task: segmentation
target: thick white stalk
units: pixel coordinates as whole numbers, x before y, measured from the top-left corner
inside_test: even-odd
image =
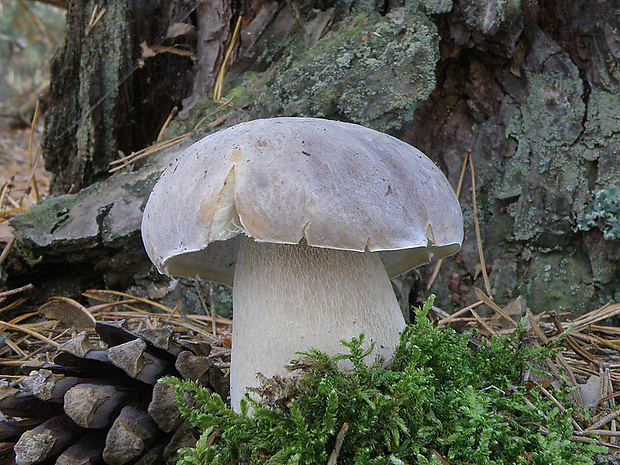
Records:
[[[256,372],[268,377],[278,374],[286,375],[285,365],[296,357],[295,353],[313,347],[331,354],[346,350],[339,342],[365,333],[367,342],[376,341],[375,354],[389,356],[396,345],[405,323],[386,271],[379,256],[368,252],[356,252],[310,247],[303,242],[298,245],[260,243],[244,238],[237,261],[234,279],[233,298],[234,315],[231,372],[231,394],[232,406],[237,412],[247,387],[258,385]]]

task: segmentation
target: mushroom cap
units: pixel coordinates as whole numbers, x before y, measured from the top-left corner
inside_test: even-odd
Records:
[[[303,238],[310,246],[362,252],[366,250],[380,253],[389,275],[394,276],[429,261],[432,256],[443,257],[458,252],[463,236],[462,213],[453,189],[439,168],[419,150],[391,136],[354,124],[321,119],[284,117],[257,120],[237,125],[208,136],[189,147],[162,175],[156,184],[145,207],[142,225],[142,236],[148,255],[160,271],[172,275],[194,277],[232,284],[240,234],[244,234],[259,242],[298,244]]]

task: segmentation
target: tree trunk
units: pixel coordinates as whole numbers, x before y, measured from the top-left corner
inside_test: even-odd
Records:
[[[116,159],[120,152],[127,154],[145,147],[155,140],[164,122],[170,113],[191,90],[193,79],[191,54],[196,45],[191,26],[173,37],[167,38],[169,27],[186,21],[193,8],[182,1],[162,2],[151,0],[134,1],[88,0],[82,2],[69,1],[67,5],[67,39],[52,63],[51,92],[51,110],[46,119],[43,149],[47,169],[54,174],[51,190],[55,193],[75,192],[88,185],[107,176],[110,162]],[[171,47],[171,51],[158,53],[163,45]]]

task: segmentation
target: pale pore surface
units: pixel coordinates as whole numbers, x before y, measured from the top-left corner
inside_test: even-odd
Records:
[[[368,252],[356,252],[310,247],[305,244],[294,245],[258,243],[244,237],[235,270],[233,340],[231,370],[231,397],[233,409],[238,410],[247,386],[258,386],[257,371],[269,378],[275,374],[286,375],[284,366],[297,357],[295,353],[313,347],[331,354],[347,351],[338,341],[348,340],[364,331],[367,343],[377,341],[375,355],[390,356],[399,339],[399,334],[406,326],[386,271],[378,255]]]

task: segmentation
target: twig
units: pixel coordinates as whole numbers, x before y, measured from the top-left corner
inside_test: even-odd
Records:
[[[539,384],[538,383],[538,387],[541,392],[557,406],[560,411],[565,412],[566,410],[564,406],[548,391],[541,385]],[[582,432],[583,430],[579,424],[571,417],[571,421],[573,425],[573,426],[578,432]]]
[[[209,281],[209,293],[210,305],[212,321],[212,331],[214,336],[217,335],[217,331],[216,322],[217,317],[215,304],[214,291],[214,286],[212,281]]]
[[[203,124],[205,120],[212,116],[222,109],[231,104],[234,99],[234,96],[222,102],[217,108],[216,108],[199,120],[199,122],[194,126],[193,131],[197,131],[199,127]],[[212,124],[215,125],[215,122]]]
[[[486,295],[483,291],[476,287],[474,287],[474,291],[477,297],[481,300],[488,306],[500,315],[510,323],[511,323],[513,327],[517,327],[518,325],[514,320],[514,319],[504,312],[502,308],[497,305],[490,297]]]
[[[40,101],[38,98],[35,105],[35,110],[30,130],[28,144],[28,156],[29,168],[33,168],[36,164],[32,161],[32,149],[34,132],[36,124],[37,123],[40,111]],[[40,197],[36,180],[34,170],[33,171],[30,179],[32,180],[36,200],[38,201]]]
[[[99,13],[97,15],[98,5],[99,4],[95,4],[90,20],[85,32],[85,36],[88,36],[94,27],[99,21],[103,16],[106,13],[107,9],[106,7],[103,7]]]
[[[233,98],[224,101],[224,102],[214,110],[200,120],[194,127],[192,132],[188,132],[167,141],[159,141],[139,151],[113,161],[109,163],[110,168],[108,172],[113,173],[120,170],[133,163],[156,153],[169,148],[185,140],[202,125],[205,120],[232,102]],[[218,126],[228,118],[231,113],[229,113],[219,118],[208,125],[213,128]],[[165,124],[160,133],[160,136],[165,128]]]
[[[543,345],[544,346],[548,346],[549,340],[542,331],[538,322],[540,315],[536,316],[529,314],[529,321],[531,329]],[[562,353],[558,353],[556,357],[559,363],[565,371],[568,377],[568,380],[573,387],[577,388],[577,382],[572,368],[565,358]],[[550,359],[546,359],[545,361],[549,369],[556,379],[557,381],[562,382],[563,378],[558,368]],[[580,389],[574,389],[571,394],[575,402],[580,408],[585,405]]]
[[[174,310],[164,305],[157,302],[152,301],[148,299],[130,295],[122,292],[110,290],[89,290],[84,293],[85,296],[90,297],[97,297],[89,294],[96,294],[111,295],[128,299],[132,299],[137,301],[143,303],[150,305],[163,311],[167,313],[172,313]]]
[[[594,323],[620,314],[620,306],[619,302],[614,304],[608,304],[581,317],[574,320],[574,324],[573,331],[577,332]]]
[[[594,435],[601,436],[620,437],[620,431],[614,431],[599,429],[586,429],[585,431],[575,432],[575,434],[580,435]]]
[[[0,255],[0,265],[5,261],[9,254],[15,241],[15,236],[12,236]],[[0,297],[2,297],[2,295],[0,292]]]
[[[50,35],[42,25],[37,17],[33,12],[30,7],[26,4],[24,0],[19,0],[20,5],[24,8],[32,20],[39,33],[44,37],[47,44],[51,44],[53,42],[50,37]]]
[[[35,288],[32,284],[27,284],[27,285],[17,288],[1,292],[0,293],[0,297],[4,297],[17,294],[23,292],[29,291]]]
[[[199,298],[203,311],[205,315],[209,314],[207,305],[202,295],[202,292],[200,288],[200,279],[198,275],[195,276],[194,282],[195,288]]]
[[[156,140],[158,142],[160,142],[163,136],[164,132],[167,128],[174,117],[177,113],[178,112],[178,108],[176,105],[171,111],[159,132],[158,136]]]
[[[576,433],[570,437],[570,441],[576,442],[592,444],[600,445],[608,448],[616,450],[620,450],[620,447],[612,444],[591,438],[580,436]]]
[[[620,409],[619,409],[603,417],[597,421],[587,428],[586,429],[585,431],[596,430],[610,422],[620,416]]]
[[[471,312],[474,317],[479,324],[487,331],[492,335],[499,337],[499,333],[494,329],[489,326],[477,313],[474,309],[470,309]]]
[[[18,346],[18,345],[9,338],[8,338],[3,342],[5,342],[7,346],[11,348],[19,357],[24,358],[28,355],[22,351]]]
[[[111,173],[121,170],[130,164],[147,157],[148,156],[173,146],[181,142],[192,134],[189,132],[169,140],[168,141],[158,142],[148,147],[118,160],[111,161],[109,165],[119,165],[112,168],[108,171]]]
[[[88,311],[92,314],[99,312],[108,308],[138,302],[136,299],[128,299],[126,300],[114,301],[103,304],[94,305],[88,308]]]
[[[600,364],[598,360],[583,349],[577,342],[571,334],[566,334],[565,340],[571,349],[579,356],[583,359],[589,362],[598,367]],[[564,329],[558,317],[556,312],[550,312],[550,314],[552,321],[559,333],[562,333]]]
[[[18,306],[22,304],[28,300],[27,298],[20,298],[0,309],[0,313],[6,312],[18,307]]]
[[[159,303],[143,298],[130,295],[122,292],[110,290],[88,290],[83,295],[87,297],[96,298],[102,300],[104,300],[96,294],[110,295],[123,297],[135,300],[139,302],[144,303],[164,311],[168,315],[176,313],[176,310]],[[211,321],[211,315],[186,315],[186,319],[201,323],[204,320]],[[223,317],[217,317],[216,322],[225,325],[230,325],[232,320]],[[162,318],[163,315],[155,313],[150,313],[143,310],[135,309],[144,315],[152,316],[156,318]],[[122,312],[114,312],[118,315],[122,314]]]
[[[337,465],[337,458],[349,428],[349,424],[346,422],[344,422],[338,434],[337,435],[335,443],[334,448],[326,465]]]
[[[2,186],[2,188],[0,194],[0,207],[1,209],[4,203],[4,202],[8,195],[8,192],[11,186],[11,182],[5,182]],[[8,212],[4,211],[3,210],[2,215],[2,216],[6,216]]]
[[[440,320],[439,320],[438,324],[440,325],[444,325],[449,322],[457,318],[461,315],[484,303],[483,301],[479,301],[461,309],[447,317]]]
[[[181,307],[181,300],[179,300],[173,309],[173,312],[169,314],[166,320],[165,319],[166,323],[169,323],[173,317],[177,314],[182,315],[179,311],[180,305]]]

